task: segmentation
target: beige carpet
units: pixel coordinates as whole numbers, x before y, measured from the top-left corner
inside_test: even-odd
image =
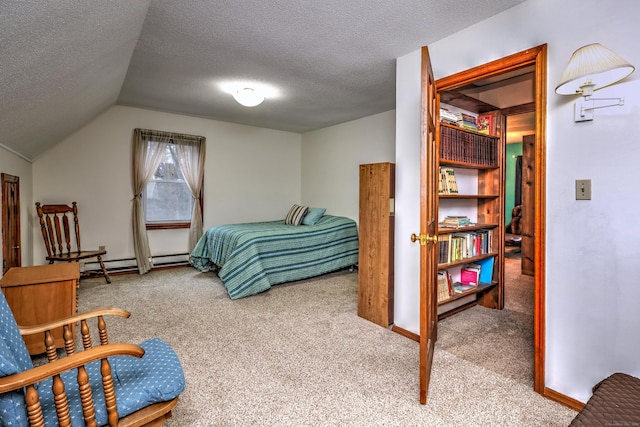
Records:
[[[520,260],[518,255],[505,258],[505,310],[492,310],[477,306],[439,322],[439,333],[438,348],[445,350],[468,362],[476,364],[533,388],[533,362],[534,353],[533,320],[534,284],[533,277],[520,274]]]
[[[567,426],[576,413],[532,392],[531,367],[519,360],[531,351],[520,325],[529,322],[521,313],[508,310],[498,312],[477,307],[442,322],[434,359],[428,405],[420,405],[418,399],[418,343],[357,317],[357,273],[340,272],[292,284],[279,285],[262,294],[235,301],[229,299],[219,279],[212,273],[200,273],[191,267],[135,275],[115,276],[109,286],[100,278],[83,280],[79,294],[81,310],[103,306],[116,306],[132,311],[131,319],[108,319],[111,341],[139,342],[158,335],[174,347],[184,366],[188,386],[166,426],[560,426]],[[506,344],[527,349],[506,349]]]

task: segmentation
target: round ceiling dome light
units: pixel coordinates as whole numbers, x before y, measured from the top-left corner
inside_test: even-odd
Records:
[[[265,97],[260,93],[254,89],[250,87],[245,87],[237,90],[232,93],[232,95],[237,102],[242,105],[248,107],[252,107],[256,106],[260,104],[264,101]]]

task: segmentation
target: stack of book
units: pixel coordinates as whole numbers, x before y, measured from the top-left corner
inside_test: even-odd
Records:
[[[474,285],[469,284],[465,284],[458,282],[457,282],[453,284],[453,291],[456,293],[463,293],[469,290],[476,288],[476,286]]]
[[[444,108],[440,108],[440,121],[446,123],[454,125],[457,125],[458,118],[455,114]]]
[[[481,266],[477,264],[468,264],[463,266],[461,270],[460,282],[463,284],[477,286],[480,282]]]
[[[456,113],[456,119],[457,119],[456,123],[458,127],[469,130],[477,131],[477,126],[476,117],[472,115],[464,113]]]
[[[473,224],[470,219],[466,216],[446,216],[442,222],[439,222],[438,226],[442,228],[458,228],[468,226]]]
[[[472,289],[477,288],[480,280],[481,267],[476,264],[469,264],[464,266],[463,266],[460,272],[460,282],[454,283],[452,287],[455,293],[462,293]]]
[[[491,283],[493,274],[494,257],[490,257],[471,264],[464,265],[460,271],[460,281],[452,284],[453,293],[462,293],[475,288],[482,284],[487,284]]]
[[[458,188],[454,170],[453,168],[443,167],[439,167],[439,194],[458,194]]]

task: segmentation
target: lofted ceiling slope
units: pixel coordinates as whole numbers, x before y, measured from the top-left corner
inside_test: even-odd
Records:
[[[178,2],[170,0],[60,0],[53,2],[22,0],[0,0],[0,145],[28,159],[33,159],[116,103],[121,104],[294,132],[305,132],[390,110],[395,107],[395,59],[518,4],[525,0],[404,0],[393,2],[385,0],[276,0],[272,1],[250,0],[223,1],[191,0]],[[277,93],[256,108],[242,107],[220,89],[220,84],[239,79],[271,85]]]

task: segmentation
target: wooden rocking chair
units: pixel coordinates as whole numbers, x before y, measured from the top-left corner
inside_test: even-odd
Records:
[[[176,354],[163,340],[156,338],[143,342],[140,346],[131,344],[109,344],[104,317],[110,315],[129,317],[129,313],[123,310],[111,308],[98,309],[40,326],[19,328],[3,294],[0,292],[0,426],[32,427],[84,425],[89,426],[161,426],[170,415],[186,385],[182,367]],[[34,367],[22,337],[43,332],[49,363]],[[63,327],[66,356],[59,359],[50,330]],[[76,344],[72,330],[75,322],[79,322],[83,350],[76,352]],[[93,318],[89,323],[97,325],[100,346],[93,347],[88,320]]]
[[[40,223],[43,238],[47,252],[46,260],[51,264],[55,262],[77,262],[81,260],[92,258],[97,258],[107,283],[112,283],[101,256],[106,255],[106,250],[102,249],[94,250],[81,250],[80,231],[78,219],[78,214],[77,203],[74,201],[71,206],[60,204],[56,204],[42,205],[38,202],[35,204]],[[70,225],[70,218],[72,216],[73,223],[74,239],[71,238]],[[72,247],[73,242],[76,248]]]

